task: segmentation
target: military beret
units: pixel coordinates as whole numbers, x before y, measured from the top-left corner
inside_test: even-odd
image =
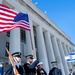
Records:
[[[21,57],[21,53],[20,52],[16,52],[11,55],[14,57]]]
[[[52,61],[51,64],[56,63],[58,62],[56,61]]]
[[[29,58],[33,59],[33,55],[28,55],[24,57]]]

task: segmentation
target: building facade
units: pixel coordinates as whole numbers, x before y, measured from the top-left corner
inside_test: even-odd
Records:
[[[9,62],[9,61],[8,57],[6,53],[6,46],[11,53],[16,52],[18,51],[22,53],[22,56],[21,63],[24,64],[26,60],[25,61],[25,56],[29,54],[33,54],[34,56],[34,58],[38,59],[38,60],[43,62],[44,64],[44,69],[46,70],[47,74],[52,67],[51,64],[51,62],[56,60],[58,64],[58,66],[62,71],[63,75],[68,75],[69,73],[69,68],[72,68],[73,63],[67,63],[65,60],[65,56],[69,54],[70,52],[74,52],[74,44],[72,43],[70,38],[59,28],[40,10],[35,4],[33,4],[31,0],[0,0],[0,3],[4,4],[8,6],[14,10],[18,12],[28,13],[30,26],[31,30],[29,31],[18,28],[16,28],[14,29],[9,32],[1,33],[0,36],[0,61],[5,63],[5,67]]]

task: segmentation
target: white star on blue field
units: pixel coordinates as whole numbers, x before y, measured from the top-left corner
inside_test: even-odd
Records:
[[[33,3],[43,12],[53,21],[56,25],[70,37],[72,42],[75,44],[75,0],[32,0]]]

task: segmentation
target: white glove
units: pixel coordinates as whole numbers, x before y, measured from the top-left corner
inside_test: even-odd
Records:
[[[35,59],[33,59],[33,62],[37,60]]]

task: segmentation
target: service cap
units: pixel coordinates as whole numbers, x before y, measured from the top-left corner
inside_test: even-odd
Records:
[[[42,62],[40,62],[36,65],[38,66],[44,63]]]
[[[16,57],[21,57],[21,53],[20,52],[16,52],[11,54],[13,55],[11,56]]]
[[[33,59],[33,55],[31,54],[24,57],[28,58]]]
[[[51,64],[56,63],[58,62],[56,61],[52,61]]]

